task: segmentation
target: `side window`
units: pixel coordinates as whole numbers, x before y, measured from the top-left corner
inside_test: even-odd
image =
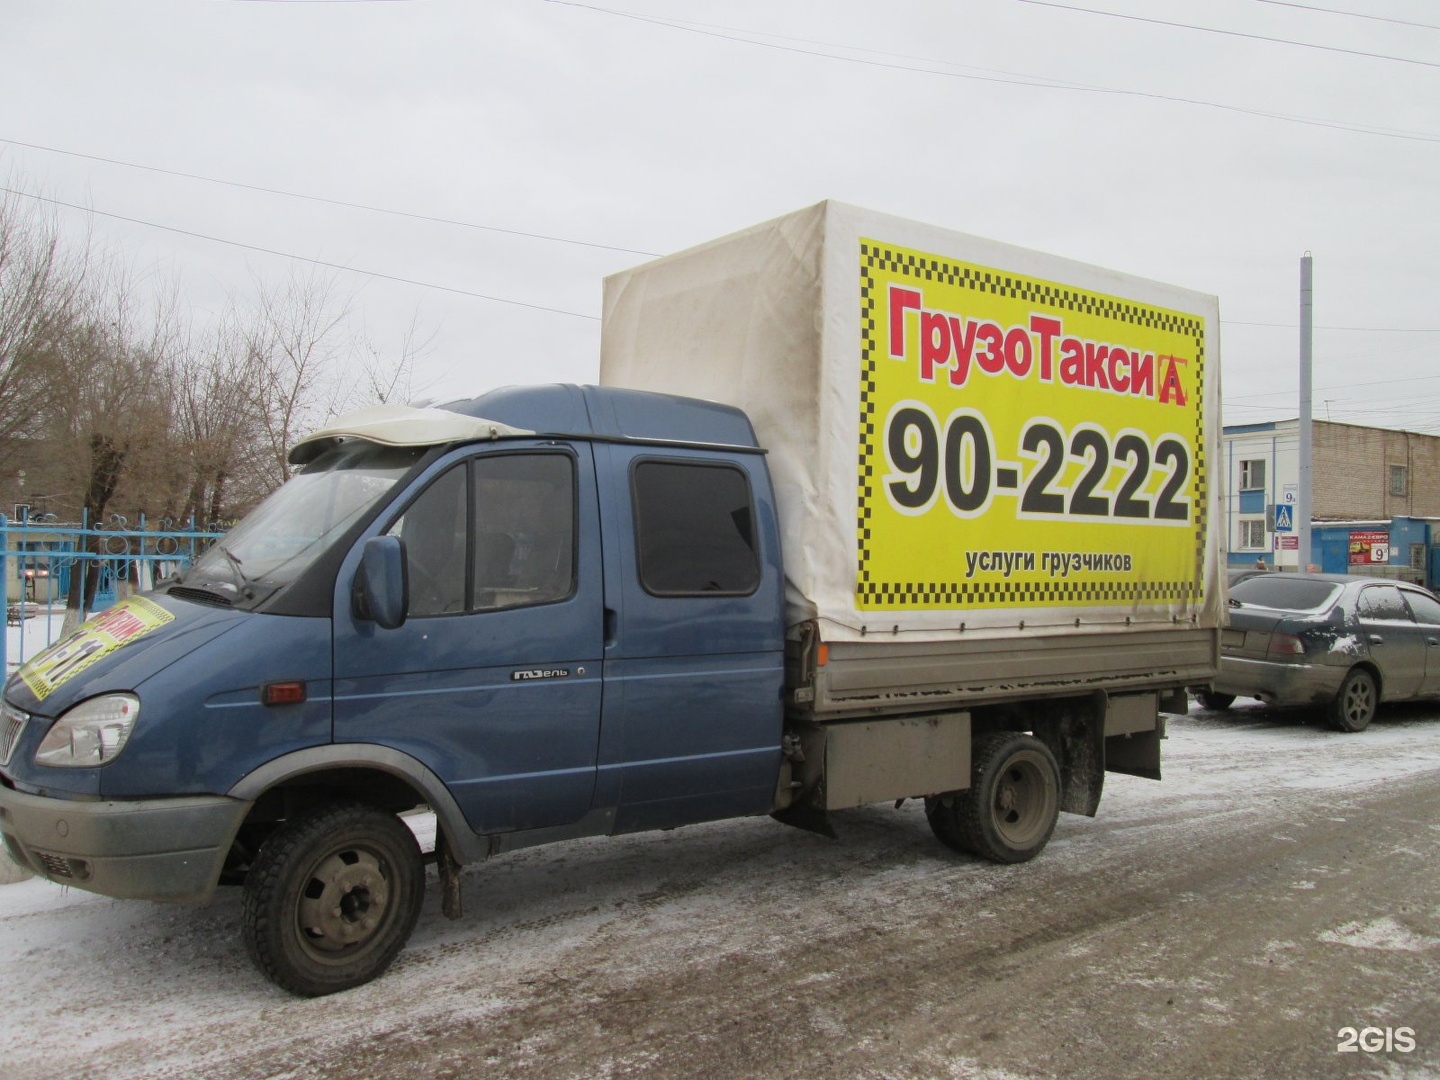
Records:
[[[574,586],[575,485],[573,459],[562,453],[488,455],[454,467],[435,480],[387,531],[405,540],[411,617],[493,610],[551,602],[570,596]]]
[[[1408,622],[1412,621],[1409,610],[1406,606],[1396,586],[1369,586],[1363,589],[1358,600],[1357,609],[1360,617],[1371,619]]]
[[[641,461],[633,468],[632,479],[640,582],[647,592],[657,596],[744,595],[754,591],[760,579],[752,502],[748,479],[740,469],[730,466],[668,461]]]
[[[490,610],[550,602],[570,596],[574,583],[575,486],[573,461],[567,454],[552,453],[498,455],[476,458],[472,464],[475,500],[474,610]]]
[[[387,532],[405,540],[410,599],[409,614],[414,617],[463,612],[466,606],[467,511],[466,468],[460,465],[450,469],[429,485]]]
[[[1434,626],[1440,626],[1440,603],[1428,595],[1410,590],[1404,590],[1404,596],[1410,607],[1417,622]]]

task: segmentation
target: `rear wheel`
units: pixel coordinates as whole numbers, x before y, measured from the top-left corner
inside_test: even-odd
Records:
[[[1198,702],[1206,709],[1217,711],[1222,711],[1228,709],[1235,699],[1235,695],[1221,693],[1210,690],[1196,690],[1194,694]]]
[[[319,996],[359,986],[383,972],[405,944],[418,918],[424,891],[424,870],[421,852],[411,831],[394,815],[356,802],[336,802],[299,814],[276,829],[260,849],[246,879],[243,918],[246,950],[262,973],[275,984],[302,996]]]
[[[1354,668],[1347,674],[1334,700],[1328,708],[1328,719],[1334,729],[1346,732],[1359,732],[1368,727],[1377,710],[1379,697],[1378,688],[1373,675],[1364,668]]]
[[[950,793],[927,801],[927,818],[936,836],[947,846],[1003,864],[1029,861],[1043,849],[1053,832],[1059,812],[1059,770],[1053,755],[1043,742],[1028,734],[1001,732],[975,740],[972,750],[972,782],[968,791]]]

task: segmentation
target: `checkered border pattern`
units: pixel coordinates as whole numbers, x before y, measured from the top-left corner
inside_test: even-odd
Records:
[[[1005,605],[1086,604],[1158,604],[1197,603],[1202,599],[1205,544],[1209,510],[1204,401],[1195,410],[1195,544],[1194,576],[1188,581],[1139,582],[1134,580],[945,582],[895,582],[874,580],[870,566],[871,519],[878,451],[875,377],[881,352],[876,340],[878,291],[875,270],[1025,300],[1042,309],[1079,312],[1190,337],[1195,349],[1195,385],[1203,388],[1206,357],[1203,320],[1197,317],[1098,296],[1021,277],[902,253],[860,242],[860,290],[861,318],[860,431],[857,533],[859,578],[855,590],[859,605],[891,608],[943,606],[954,607]]]

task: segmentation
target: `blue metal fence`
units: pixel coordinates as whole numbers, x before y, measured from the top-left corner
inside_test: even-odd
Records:
[[[106,527],[93,527],[87,522],[62,524],[50,518],[12,521],[0,513],[0,599],[6,612],[6,633],[0,637],[0,671],[10,671],[57,638],[67,602],[72,575],[98,563],[100,581],[89,609],[79,613],[81,618],[114,604],[128,582],[139,592],[190,565],[223,531],[198,527],[192,520],[178,528],[169,519],[149,524],[143,517],[134,529],[123,517],[113,516]]]

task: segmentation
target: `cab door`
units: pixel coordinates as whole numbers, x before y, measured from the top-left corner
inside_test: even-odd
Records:
[[[572,824],[588,812],[594,792],[601,703],[602,595],[594,466],[589,444],[546,442],[451,454],[435,464],[379,526],[404,541],[409,589],[408,619],[392,631],[354,617],[345,575],[336,590],[334,741],[385,744],[421,760],[447,784],[475,831],[485,834]]]
[[[727,817],[767,813],[771,809],[781,760],[783,661],[782,579],[776,519],[760,454],[723,458],[694,448],[609,445],[597,448],[607,478],[602,506],[607,582],[605,662],[606,684],[597,805],[616,806],[615,833],[669,827]]]

